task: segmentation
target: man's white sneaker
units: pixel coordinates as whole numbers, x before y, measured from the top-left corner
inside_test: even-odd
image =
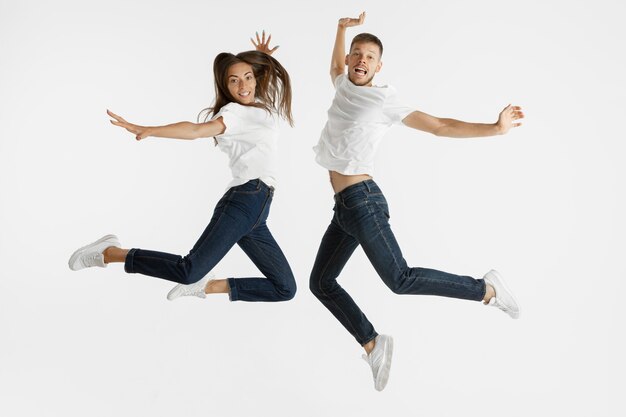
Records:
[[[507,313],[511,317],[515,319],[519,318],[520,312],[520,308],[512,293],[505,284],[500,275],[497,271],[492,270],[485,274],[484,278],[485,282],[493,287],[495,291],[495,296],[491,298],[491,299],[487,305],[496,307]]]
[[[84,268],[92,267],[96,266],[100,267],[104,267],[108,266],[104,262],[103,252],[109,247],[120,247],[120,243],[116,235],[106,235],[100,239],[75,251],[71,256],[68,262],[69,268],[74,271],[80,270]]]
[[[378,391],[382,391],[387,384],[390,369],[392,361],[393,347],[393,338],[388,335],[378,335],[375,340],[375,346],[368,356],[363,353],[363,358],[371,367],[375,385],[375,389]]]
[[[210,273],[195,283],[187,285],[182,284],[178,284],[174,287],[170,291],[167,295],[167,299],[171,301],[177,298],[185,296],[195,296],[201,298],[206,298],[205,289],[208,282],[211,281],[214,275]]]

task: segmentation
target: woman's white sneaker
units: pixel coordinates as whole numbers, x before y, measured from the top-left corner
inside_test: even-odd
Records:
[[[75,251],[71,256],[68,262],[69,268],[74,271],[80,270],[85,268],[97,266],[98,267],[104,267],[108,266],[104,262],[103,252],[109,247],[120,247],[121,245],[116,235],[106,235],[98,240]]]
[[[495,291],[495,296],[493,296],[487,305],[496,307],[507,313],[511,317],[515,319],[519,318],[520,313],[520,309],[519,305],[511,292],[505,284],[502,278],[498,272],[494,270],[492,270],[485,274],[484,278],[485,282],[493,287]]]
[[[214,276],[213,274],[208,274],[203,278],[195,283],[187,285],[182,284],[178,284],[174,287],[170,291],[167,295],[167,299],[171,301],[177,298],[185,296],[195,296],[201,298],[206,298],[205,289],[208,282],[211,281]]]
[[[393,338],[388,335],[378,335],[375,340],[375,344],[374,348],[369,355],[363,355],[362,357],[371,367],[375,385],[375,389],[378,391],[382,391],[387,384],[392,360],[393,350]]]

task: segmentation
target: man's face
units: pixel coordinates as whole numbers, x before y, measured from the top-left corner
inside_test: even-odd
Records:
[[[351,82],[358,86],[371,86],[375,73],[379,72],[382,66],[380,59],[380,51],[377,44],[370,42],[364,42],[360,43],[355,43],[352,47],[350,53],[346,56],[345,63],[348,67],[348,77]]]

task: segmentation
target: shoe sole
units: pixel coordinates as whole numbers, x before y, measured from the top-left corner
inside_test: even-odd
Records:
[[[498,272],[494,270],[490,270],[491,273],[495,278],[498,282],[498,283],[508,294],[515,303],[517,307],[517,311],[514,315],[508,314],[514,319],[518,319],[520,315],[521,311],[521,309],[518,302],[515,297],[514,297],[512,292],[506,284]]]
[[[377,379],[376,390],[381,391],[386,387],[388,380],[390,372],[390,368],[392,363],[393,349],[393,339],[390,335],[385,338],[386,341],[383,346],[385,360],[383,368],[379,371],[379,375]],[[379,389],[378,387],[379,383],[383,385]]]
[[[76,269],[72,267],[78,258],[84,251],[92,246],[102,243],[108,240],[112,240],[119,245],[119,241],[116,235],[109,234],[103,237],[96,241],[82,247],[75,251],[71,256],[68,262],[68,265],[71,270],[76,271],[84,268],[81,268]],[[110,246],[116,246],[115,244]]]

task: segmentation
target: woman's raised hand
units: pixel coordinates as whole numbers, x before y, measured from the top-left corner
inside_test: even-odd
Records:
[[[255,46],[256,50],[270,55],[280,47],[276,46],[270,49],[270,45],[269,45],[271,38],[271,34],[266,38],[265,32],[263,29],[262,34],[260,38],[258,32],[256,32],[256,43],[253,38],[249,38],[254,46]]]
[[[358,18],[343,18],[339,19],[338,25],[343,28],[351,27],[360,25],[364,23],[365,17],[365,12],[362,12],[359,16]]]
[[[115,125],[123,128],[132,133],[136,135],[136,140],[140,140],[150,136],[148,130],[150,129],[147,127],[136,125],[128,122],[120,116],[115,114],[109,110],[107,110],[107,114],[114,120],[110,120],[111,123]]]

